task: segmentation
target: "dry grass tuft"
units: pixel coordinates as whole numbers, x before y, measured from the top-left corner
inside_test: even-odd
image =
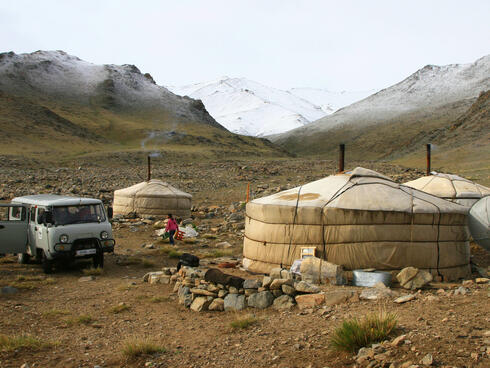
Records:
[[[155,263],[149,260],[144,259],[143,261],[142,259],[141,265],[145,268],[150,268],[155,267]]]
[[[46,311],[42,312],[42,315],[43,317],[52,318],[70,314],[70,312],[66,310],[60,310],[53,309]]]
[[[81,315],[76,318],[71,318],[64,321],[70,326],[77,325],[90,325],[94,320],[90,315],[86,315],[85,314]]]
[[[247,315],[238,317],[233,321],[230,324],[231,327],[236,330],[239,329],[246,329],[250,327],[258,322],[258,319],[253,315],[249,314]]]
[[[166,352],[166,349],[162,346],[150,341],[147,339],[132,338],[127,340],[123,343],[122,352],[125,357],[129,359],[139,358],[140,356],[157,354]]]
[[[83,274],[89,276],[95,276],[102,275],[104,271],[103,272],[103,268],[97,267],[98,268],[91,267],[82,270]]]
[[[366,315],[362,319],[354,318],[344,321],[333,333],[330,340],[330,348],[335,351],[355,352],[361,348],[383,341],[393,332],[397,325],[397,314],[381,312],[379,313]]]
[[[0,334],[0,351],[8,352],[17,350],[22,349],[37,350],[53,346],[55,344],[51,342],[42,341],[35,337],[27,335],[9,336]]]
[[[110,313],[117,314],[126,311],[127,311],[131,308],[126,304],[123,303],[119,304],[110,308],[109,311]]]

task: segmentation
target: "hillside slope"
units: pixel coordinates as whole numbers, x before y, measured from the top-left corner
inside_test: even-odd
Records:
[[[271,137],[273,141],[295,152],[302,154],[331,154],[336,150],[339,143],[347,143],[350,158],[378,159],[383,158],[396,158],[408,152],[414,144],[422,145],[430,140],[427,134],[452,122],[464,113],[477,98],[480,92],[490,89],[490,56],[486,56],[470,64],[439,66],[429,65],[419,70],[401,82],[304,127]]]
[[[280,154],[278,150],[265,140],[237,136],[229,132],[209,115],[201,101],[175,95],[164,87],[156,85],[150,74],[142,74],[134,65],[95,65],[60,51],[38,51],[30,54],[16,54],[12,52],[0,54],[0,103],[3,107],[0,111],[0,127],[6,134],[6,139],[0,143],[0,153],[10,154],[39,155],[45,158],[59,158],[62,151],[64,157],[109,151],[154,150],[176,150],[183,153],[187,151],[215,155],[221,152],[241,154]]]

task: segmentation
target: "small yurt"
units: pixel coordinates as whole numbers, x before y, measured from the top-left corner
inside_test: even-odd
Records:
[[[456,175],[439,173],[434,172],[433,175],[422,177],[418,179],[404,183],[404,185],[408,186],[465,206],[469,208],[481,198],[490,194],[490,188],[477,184],[469,180]]]
[[[273,267],[289,267],[295,259],[299,259],[302,247],[314,247],[316,256],[344,267],[348,270],[371,268],[379,270],[392,271],[411,266],[426,270],[435,275],[440,275],[449,281],[469,275],[470,250],[468,240],[467,211],[465,207],[399,184],[376,172],[361,168],[357,168],[349,173],[334,175],[285,191],[251,201],[247,204],[246,213],[243,265],[253,272],[268,273]]]
[[[192,195],[184,192],[163,181],[153,179],[122,189],[114,191],[113,211],[114,215],[127,215],[131,213],[135,213],[139,216],[150,216],[163,217],[170,213],[179,217],[190,217]]]

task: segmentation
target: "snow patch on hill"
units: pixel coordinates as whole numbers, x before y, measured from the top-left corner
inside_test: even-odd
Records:
[[[166,88],[177,94],[202,100],[209,113],[220,123],[232,132],[248,135],[262,136],[280,133],[308,124],[332,112],[336,109],[356,100],[356,95],[340,97],[343,93],[338,94],[318,89],[299,88],[286,91],[263,85],[245,78],[233,78],[223,77],[215,81],[193,84],[181,87],[170,86]]]

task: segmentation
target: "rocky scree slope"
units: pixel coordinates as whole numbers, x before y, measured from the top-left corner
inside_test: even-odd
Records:
[[[372,159],[386,157],[395,157],[413,142],[414,137],[420,138],[420,134],[442,127],[453,121],[466,111],[477,98],[481,92],[490,89],[490,54],[470,64],[456,64],[444,66],[427,65],[399,83],[376,93],[363,100],[341,109],[335,113],[306,126],[279,135],[271,136],[271,140],[297,153],[316,154],[332,153],[341,142],[349,145],[349,152],[355,159],[357,156]]]

